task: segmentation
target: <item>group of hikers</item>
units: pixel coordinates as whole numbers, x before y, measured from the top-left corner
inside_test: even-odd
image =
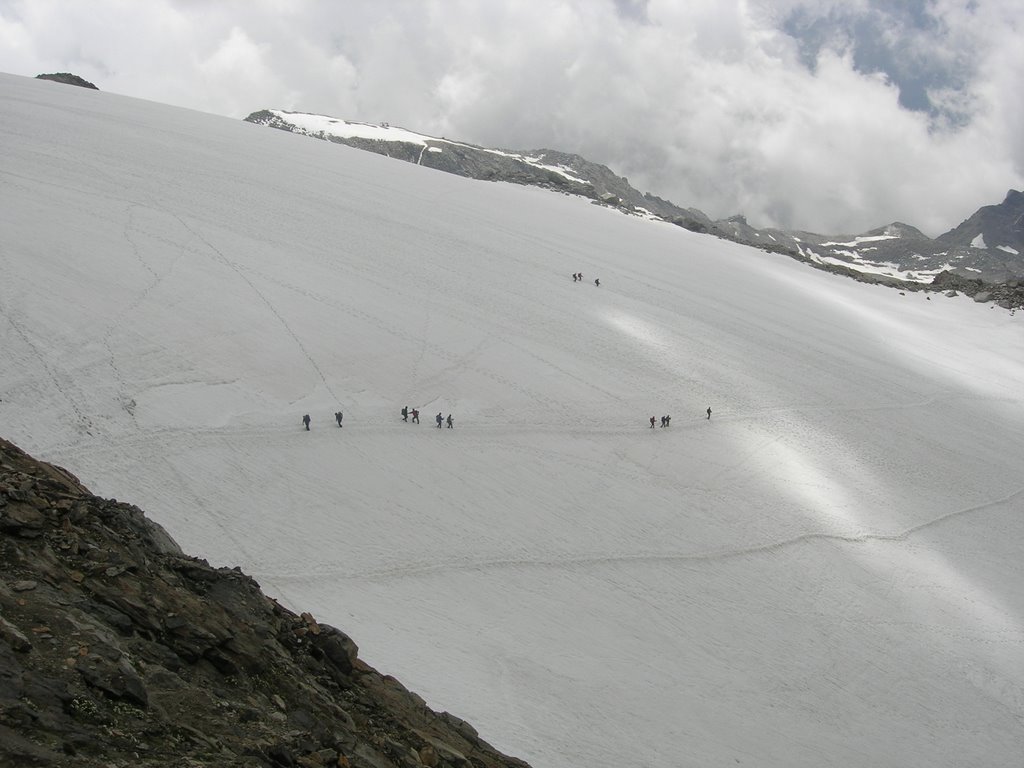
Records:
[[[419,424],[419,409],[411,409],[407,406],[402,406],[401,412],[402,422],[408,422],[411,415],[413,423]],[[444,423],[448,429],[453,429],[453,417],[451,413],[445,419],[441,411],[435,417],[436,426],[440,429]],[[671,415],[661,416],[660,427],[670,427]],[[310,431],[310,425],[311,419],[308,413],[301,418],[306,431]],[[339,411],[334,414],[338,426],[343,427],[343,412]],[[655,416],[650,416],[650,429],[655,427]],[[706,409],[707,419],[711,418],[712,410],[710,406]]]
[[[583,276],[581,272],[579,273],[573,273],[572,276],[575,282],[583,282]],[[595,286],[600,287],[600,280],[595,278],[594,282]]]
[[[663,428],[670,426],[671,419],[670,415],[661,416],[660,425]],[[655,416],[651,416],[649,420],[651,429],[655,428]],[[707,419],[710,420],[712,412],[710,405],[706,410]]]
[[[408,422],[411,414],[413,424],[414,423],[420,424],[418,408],[409,409],[408,406],[404,406],[401,410],[402,421]],[[453,429],[454,423],[452,414],[448,414],[446,419],[440,411],[435,418],[437,428],[442,428],[442,425],[446,425],[448,429]],[[310,431],[311,418],[309,414],[305,414],[301,419],[306,431]],[[339,411],[334,414],[338,427],[343,427],[343,412]]]
[[[311,418],[309,414],[305,414],[301,419],[306,431],[310,431]],[[338,427],[343,427],[343,412],[339,411],[334,413],[334,417],[337,423]]]
[[[420,424],[418,408],[409,409],[408,406],[403,406],[401,410],[402,422],[408,422],[411,414],[413,423]],[[435,420],[437,428],[441,428],[443,423],[446,424],[448,429],[453,429],[453,417],[450,413],[445,420],[441,412],[435,416]]]

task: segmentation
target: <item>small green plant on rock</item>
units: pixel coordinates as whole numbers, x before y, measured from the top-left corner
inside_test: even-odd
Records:
[[[119,701],[113,704],[113,712],[116,718],[125,718],[138,719],[144,717],[144,711],[133,705],[126,702]]]
[[[80,720],[89,721],[96,721],[101,719],[99,709],[95,702],[89,698],[80,696],[72,699],[70,706],[70,712],[73,717]]]

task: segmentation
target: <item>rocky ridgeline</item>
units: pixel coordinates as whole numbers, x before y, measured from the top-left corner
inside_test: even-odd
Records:
[[[824,235],[803,231],[751,227],[742,214],[715,221],[698,209],[682,207],[648,193],[642,193],[608,168],[575,154],[548,149],[528,150],[493,150],[421,135],[422,144],[400,139],[369,139],[306,131],[287,119],[288,112],[260,109],[244,119],[249,122],[347,145],[470,178],[538,186],[592,199],[595,204],[617,208],[625,213],[652,216],[689,230],[802,260],[817,268],[861,280],[917,290],[907,284],[917,282],[912,273],[947,268],[969,278],[977,277],[990,285],[1024,278],[1024,193],[1011,189],[1000,204],[982,207],[960,225],[934,239],[909,224],[895,222],[859,235]],[[858,262],[895,265],[907,278],[877,276],[875,269],[862,269]],[[572,179],[543,167],[552,166],[571,171]],[[526,163],[526,156],[542,162]]]
[[[238,569],[212,568],[205,561],[184,555],[172,539],[136,507],[91,495],[69,472],[34,460],[9,442],[0,439],[0,765],[101,767],[142,766],[294,766],[528,768],[524,762],[503,755],[481,740],[472,726],[449,714],[431,711],[421,698],[359,660],[355,643],[340,630],[319,623],[309,614],[296,615],[262,593],[257,583]]]

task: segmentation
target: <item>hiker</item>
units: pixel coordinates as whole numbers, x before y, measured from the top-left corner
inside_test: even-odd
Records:
[[[435,419],[437,427],[437,428],[441,428],[442,427],[443,417],[441,412],[440,412],[436,415]]]
[[[419,413],[418,409],[413,409],[412,411],[413,423],[417,423],[418,424],[420,423],[419,418]]]
[[[403,406],[401,410],[402,420],[405,422],[409,421],[408,420],[408,416],[409,410],[407,406]]]
[[[446,422],[448,430],[453,428],[453,418],[451,414],[450,413],[447,417]]]
[[[578,282],[578,275],[577,273],[573,273],[572,275],[574,282]]]
[[[663,428],[666,426],[666,417],[662,416],[660,420],[660,427]]]
[[[669,427],[670,426],[671,416],[669,415],[664,416],[665,422],[665,427]]]
[[[338,426],[342,428],[343,413],[339,411],[335,413],[335,416]]]
[[[305,414],[302,419],[302,421],[305,427],[306,431],[310,431],[310,416],[307,414]]]
[[[650,428],[653,429],[655,425],[655,417],[652,415],[650,418]]]
[[[707,409],[706,414],[707,412],[707,419],[710,420],[712,412],[712,410],[710,406]]]
[[[595,279],[595,285],[596,287],[600,287],[600,283],[599,279]]]

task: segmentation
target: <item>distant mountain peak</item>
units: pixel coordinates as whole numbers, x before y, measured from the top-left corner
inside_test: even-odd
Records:
[[[896,221],[885,226],[871,230],[864,235],[869,236],[887,236],[893,238],[906,238],[928,240],[927,236],[917,228],[902,222]]]

